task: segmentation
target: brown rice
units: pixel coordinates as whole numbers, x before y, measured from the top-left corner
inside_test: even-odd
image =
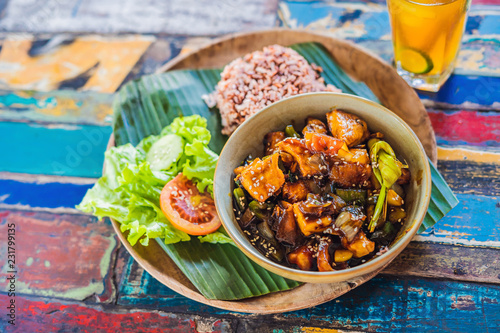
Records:
[[[305,58],[292,49],[278,45],[266,46],[262,51],[253,52],[235,60],[226,66],[221,74],[221,79],[216,87],[215,98],[212,103],[217,105],[221,114],[223,128],[222,132],[229,135],[248,117],[254,114],[272,103],[287,97],[307,92],[328,91],[341,91],[331,85],[325,85],[324,81],[320,76],[321,68],[307,62]]]

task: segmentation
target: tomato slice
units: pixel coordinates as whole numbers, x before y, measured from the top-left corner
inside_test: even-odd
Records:
[[[328,135],[316,133],[309,132],[305,134],[305,142],[307,147],[311,152],[315,153],[319,153],[321,152],[330,155],[335,156],[345,143],[343,141],[332,137]]]
[[[160,205],[163,212],[174,227],[191,235],[205,235],[215,231],[222,225],[216,211],[214,202],[209,193],[200,193],[195,184],[181,173],[166,184],[162,190],[160,197]]]

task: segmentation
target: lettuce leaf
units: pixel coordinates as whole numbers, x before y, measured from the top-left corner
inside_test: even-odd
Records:
[[[80,204],[75,207],[84,212],[91,213],[99,218],[108,217],[118,220],[122,232],[128,231],[128,240],[132,246],[138,242],[147,247],[151,238],[162,238],[166,245],[192,239],[188,234],[175,228],[161,211],[159,200],[161,191],[165,184],[181,172],[188,178],[194,181],[201,192],[206,191],[213,195],[213,179],[218,156],[208,148],[211,136],[207,128],[207,120],[197,115],[192,116],[176,118],[169,126],[165,127],[159,135],[146,137],[135,147],[130,144],[112,148],[105,153],[105,160],[106,168],[103,175],[87,193]],[[184,142],[183,152],[179,159],[166,170],[158,171],[151,170],[150,166],[146,159],[146,155],[154,143],[167,134],[175,134],[183,138]],[[201,242],[220,243],[233,243],[221,226],[218,231],[208,235],[199,237]]]

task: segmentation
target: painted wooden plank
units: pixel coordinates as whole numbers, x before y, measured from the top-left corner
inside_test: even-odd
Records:
[[[0,174],[0,207],[5,208],[20,208],[29,210],[36,208],[42,208],[55,209],[66,208],[66,212],[79,212],[73,209],[76,205],[80,203],[87,190],[94,186],[90,183],[83,184],[63,182],[59,179],[49,180],[46,182],[33,181],[32,179],[24,179],[21,177],[15,177],[18,179],[3,179]]]
[[[500,76],[500,69],[498,65],[498,60],[500,57],[500,38],[496,37],[480,38],[468,36],[464,36],[459,54],[455,65],[454,74],[466,76]],[[370,40],[353,38],[351,40],[360,46],[376,54],[388,63],[392,63],[393,59],[393,46],[391,40]]]
[[[500,249],[456,246],[432,243],[411,242],[408,246],[382,273],[382,274],[400,277],[409,275],[430,278],[449,279],[462,281],[481,282],[496,284],[500,284]]]
[[[341,38],[386,39],[390,39],[391,33],[387,8],[385,4],[353,2],[299,1],[290,0],[279,2],[279,15],[283,25],[293,28],[304,28],[327,31]],[[469,10],[468,19],[464,34],[476,36],[487,36],[499,33],[500,29],[499,19],[500,15],[500,8],[496,6],[487,6],[472,4]]]
[[[155,38],[151,36],[119,36],[109,37],[58,35],[50,39],[44,40],[35,40],[34,37],[22,38],[7,37],[2,43],[0,54],[0,88],[5,89],[48,91],[60,89],[70,89],[111,93],[117,89]]]
[[[500,152],[497,151],[497,149],[487,149],[484,147],[479,148],[471,146],[453,146],[455,147],[437,146],[438,154],[438,161],[456,161],[467,160],[472,161],[478,163],[483,163],[499,165],[500,163]]]
[[[453,161],[439,160],[438,169],[450,187],[455,193],[470,194],[476,194],[484,196],[489,196],[500,197],[500,168],[499,164],[479,163],[467,160]]]
[[[446,107],[451,105],[455,108],[461,108],[476,109],[485,106],[489,109],[500,110],[500,97],[498,93],[500,89],[500,76],[496,77],[481,76],[457,75],[453,74],[437,93],[419,92],[420,98],[424,99],[424,105],[429,106]]]
[[[10,1],[7,5],[4,16],[0,22],[0,31],[43,32],[56,33],[67,32],[124,33],[167,33],[173,35],[218,35],[238,31],[270,28],[274,25],[278,0],[239,0],[216,2],[208,0],[178,0],[138,2],[134,1],[118,2],[112,0],[86,1],[71,0],[63,2],[56,1],[50,2],[50,6],[35,5],[27,12],[25,5],[16,1]]]
[[[281,1],[279,12],[282,25],[294,28],[306,28],[326,32],[337,38],[350,39],[376,53],[388,62],[392,62],[393,56],[390,25],[387,10],[385,3],[338,2],[302,1]],[[470,10],[465,33],[455,69],[455,74],[466,75],[475,75],[500,76],[500,68],[498,64],[500,57],[500,6],[479,6],[473,5]]]
[[[23,122],[32,121],[58,123],[71,123],[86,124],[107,125],[111,124],[113,94],[100,93],[94,92],[79,92],[71,90],[59,90],[48,92],[22,91],[10,91],[4,90],[0,92],[0,120],[23,121]]]
[[[453,281],[431,280],[423,278],[400,278],[380,275],[336,300],[304,310],[269,316],[238,316],[241,320],[239,327],[240,331],[251,332],[255,331],[264,332],[282,329],[289,332],[291,325],[321,328],[379,331],[399,331],[418,332],[444,330],[459,332],[479,328],[483,331],[500,327],[500,285],[465,283]],[[121,283],[118,304],[143,308],[161,308],[166,311],[194,311],[198,314],[221,314],[229,317],[230,312],[213,308],[197,303],[177,294],[159,283],[142,269],[131,259],[128,266],[133,270],[126,270]],[[475,317],[472,324],[469,319]]]
[[[451,146],[452,144],[463,145],[486,146],[500,147],[500,112],[489,112],[467,111],[463,110],[457,111],[446,111],[431,109],[427,111],[431,120],[438,144]]]
[[[500,248],[500,197],[494,197],[471,194],[464,194],[456,193],[459,204],[434,226],[414,238],[417,241],[429,241],[440,242],[450,244],[456,244],[476,246],[484,246]]]
[[[15,267],[17,272],[16,289],[17,293],[70,299],[83,300],[90,298],[97,302],[109,303],[114,301],[115,289],[113,282],[113,265],[117,253],[119,242],[109,222],[101,222],[97,223],[96,218],[86,215],[53,214],[40,212],[28,212],[9,210],[0,210],[0,231],[2,235],[7,235],[7,229],[11,224],[15,224],[16,233],[15,240],[15,245],[17,252]],[[6,251],[2,251],[0,255],[2,272],[8,272]],[[7,290],[7,281],[1,278],[0,283],[1,290]],[[6,248],[7,238],[3,237],[0,241],[2,248]],[[4,277],[7,273],[1,273]]]
[[[112,131],[110,127],[83,125],[59,125],[55,124],[47,125],[4,122],[0,122],[0,145],[3,149],[0,159],[0,171],[23,173],[58,175],[81,177],[100,177],[107,142]]]
[[[167,313],[160,311],[145,311],[120,308],[106,308],[94,307],[84,304],[65,303],[60,301],[52,301],[33,299],[22,296],[16,296],[17,309],[15,326],[10,325],[5,319],[7,314],[7,307],[1,306],[0,313],[1,318],[0,325],[0,331],[5,332],[111,332],[139,332],[149,333],[172,332],[194,333],[203,332],[233,332],[237,324],[231,320],[209,316],[202,317],[190,314],[183,314]],[[1,304],[7,304],[10,300],[7,296],[0,294]]]

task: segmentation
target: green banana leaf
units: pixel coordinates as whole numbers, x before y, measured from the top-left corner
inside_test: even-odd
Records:
[[[210,148],[219,154],[228,137],[221,134],[221,125],[219,112],[216,108],[210,109],[201,98],[202,95],[211,93],[219,80],[221,69],[204,69],[202,70],[181,70],[148,76],[129,82],[120,89],[114,103],[114,133],[117,146],[128,143],[135,145],[144,137],[158,133],[177,116],[197,114],[207,118],[212,137]],[[188,278],[206,298],[213,299],[233,300],[263,295],[271,292],[287,290],[299,286],[299,282],[289,280],[268,272],[249,259],[234,246],[225,244],[202,244],[197,240],[166,245],[160,240],[157,241]],[[353,81],[333,60],[328,53],[321,45],[314,43],[305,43],[291,46],[308,60],[323,68],[322,75],[327,83],[333,84],[346,92],[370,99],[378,102],[377,98],[364,83]],[[431,203],[420,232],[432,226],[455,206],[459,202],[431,162],[433,184]]]

